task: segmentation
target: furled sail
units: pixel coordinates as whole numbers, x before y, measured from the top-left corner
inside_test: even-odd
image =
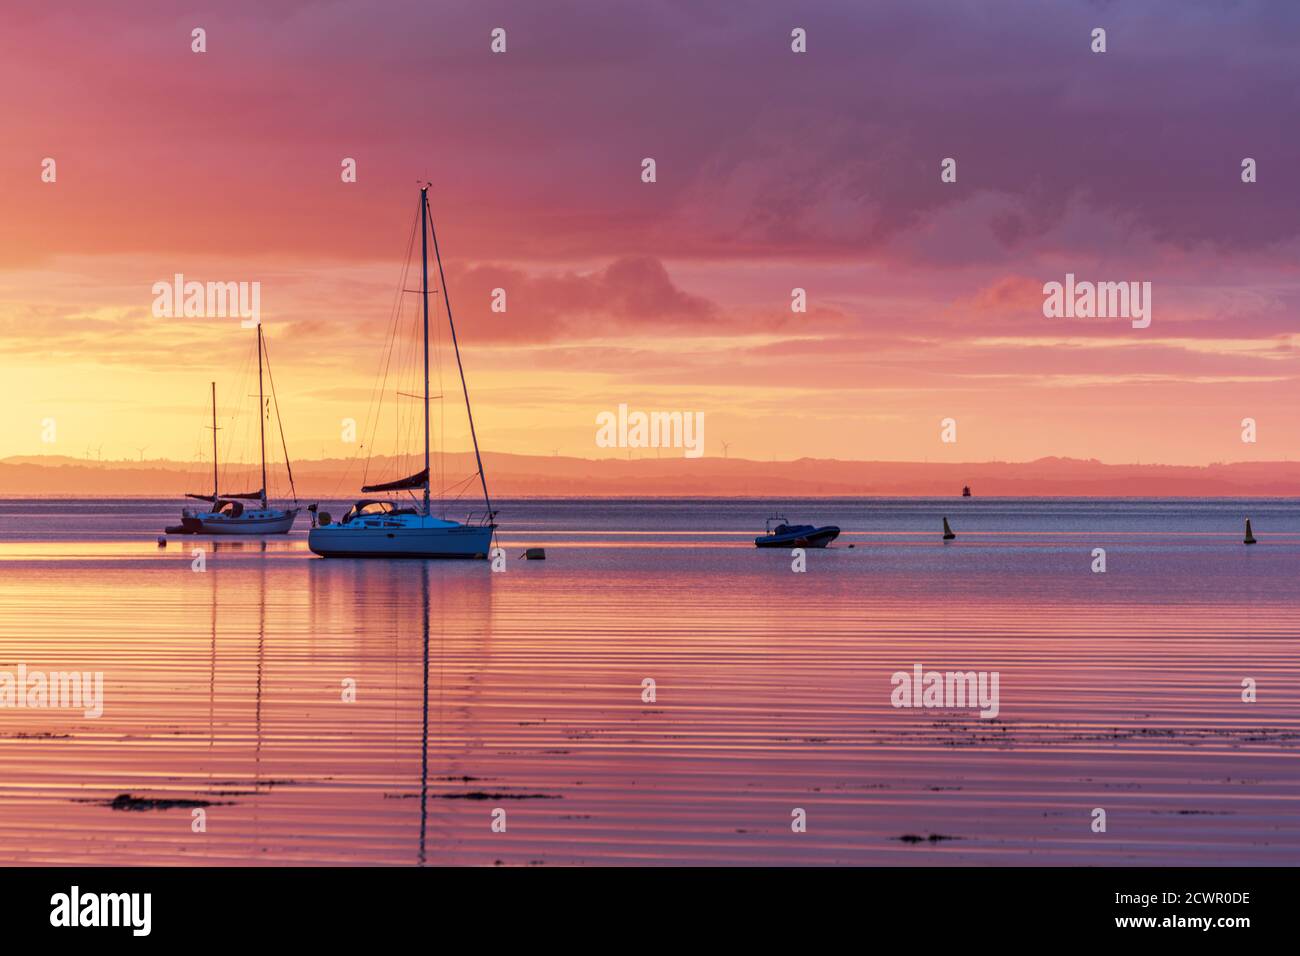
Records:
[[[373,485],[367,485],[362,488],[362,493],[370,493],[405,490],[423,488],[428,480],[428,469],[424,469],[419,472],[408,477],[389,482]]]
[[[247,493],[224,493],[220,496],[224,499],[260,500],[264,497],[264,490]]]

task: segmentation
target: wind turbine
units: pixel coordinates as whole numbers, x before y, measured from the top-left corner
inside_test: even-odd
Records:
[[[139,460],[143,463],[144,457],[144,453],[149,446],[144,446],[142,447],[138,447],[137,449],[139,456]]]
[[[721,443],[723,447],[724,459],[728,457],[729,448],[731,443],[730,443],[722,439]]]

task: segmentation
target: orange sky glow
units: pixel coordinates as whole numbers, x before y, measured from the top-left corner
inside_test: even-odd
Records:
[[[192,459],[205,455],[210,380],[227,417],[244,401],[253,334],[233,318],[155,318],[151,288],[159,280],[256,281],[291,456],[346,457],[345,420],[366,421],[420,178],[427,178],[482,446],[493,451],[599,457],[628,453],[596,447],[596,415],[620,406],[704,413],[706,455],[757,459],[1026,460],[1050,455],[1171,464],[1294,459],[1300,452],[1300,276],[1294,52],[1231,12],[1172,25],[1140,11],[1109,10],[1115,52],[1090,59],[1087,17],[1058,11],[995,25],[978,18],[927,35],[922,14],[893,8],[887,21],[846,3],[797,14],[811,37],[806,56],[789,52],[791,13],[780,4],[694,15],[684,3],[629,5],[594,22],[576,6],[549,11],[485,2],[436,15],[429,4],[395,3],[361,15],[350,5],[233,3],[201,10],[145,1],[127,19],[91,3],[24,9],[0,38],[0,211],[0,397],[7,412],[0,454]],[[1154,321],[1043,318],[1043,285],[1069,274],[1096,281],[1151,281]],[[444,445],[465,447],[463,422],[448,412]],[[504,23],[509,52],[490,53],[489,31]],[[940,161],[957,157],[958,182],[940,182]],[[1257,159],[1259,182],[1241,183],[1240,161]],[[191,53],[191,29],[207,29],[207,53]],[[656,158],[657,182],[641,182],[642,158]],[[793,288],[807,290],[808,312],[791,312]],[[940,441],[942,419],[957,421],[957,442]],[[507,290],[507,312],[491,311],[492,289]],[[341,182],[343,159],[356,159],[357,182]],[[1258,441],[1242,442],[1242,419],[1256,420]],[[45,157],[57,161],[57,181],[41,181]]]

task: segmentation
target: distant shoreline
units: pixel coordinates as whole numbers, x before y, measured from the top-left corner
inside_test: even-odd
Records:
[[[960,498],[964,486],[970,485],[973,499],[1080,498],[1108,499],[1217,498],[1300,499],[1300,461],[1240,462],[1203,465],[1110,464],[1094,460],[1046,458],[1028,462],[902,462],[823,459],[765,462],[735,458],[589,459],[485,452],[483,458],[489,488],[494,498],[607,499]],[[211,487],[210,465],[161,460],[97,462],[53,456],[22,456],[0,460],[0,498],[183,498],[187,492],[208,493]],[[357,498],[366,473],[371,482],[411,472],[410,463],[375,457],[370,463],[340,459],[294,462],[293,473],[299,500]],[[435,487],[453,489],[477,471],[470,455],[454,452],[434,463]],[[243,491],[257,489],[260,479],[244,466],[222,472],[221,487]],[[274,498],[288,497],[289,485],[283,464],[272,465],[268,490]]]

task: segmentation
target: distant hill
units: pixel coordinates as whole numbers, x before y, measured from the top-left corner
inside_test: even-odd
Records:
[[[969,483],[975,496],[1211,496],[1300,497],[1300,462],[1243,462],[1193,466],[1108,464],[1093,460],[1045,458],[1027,462],[942,463],[849,461],[815,459],[776,462],[715,458],[593,459],[484,453],[484,464],[493,496],[768,497],[865,496],[956,496]],[[210,491],[211,479],[203,464],[168,461],[98,461],[56,456],[20,456],[0,460],[0,496],[173,496]],[[295,462],[294,475],[300,499],[358,496],[364,461],[330,460]],[[448,487],[475,474],[472,454],[447,455],[443,472]],[[369,481],[383,481],[403,474],[395,462],[377,458],[369,464]],[[257,490],[256,474],[251,470],[222,477],[241,491]],[[288,492],[282,466],[274,468],[274,493]],[[476,492],[472,485],[465,494],[472,499]]]

